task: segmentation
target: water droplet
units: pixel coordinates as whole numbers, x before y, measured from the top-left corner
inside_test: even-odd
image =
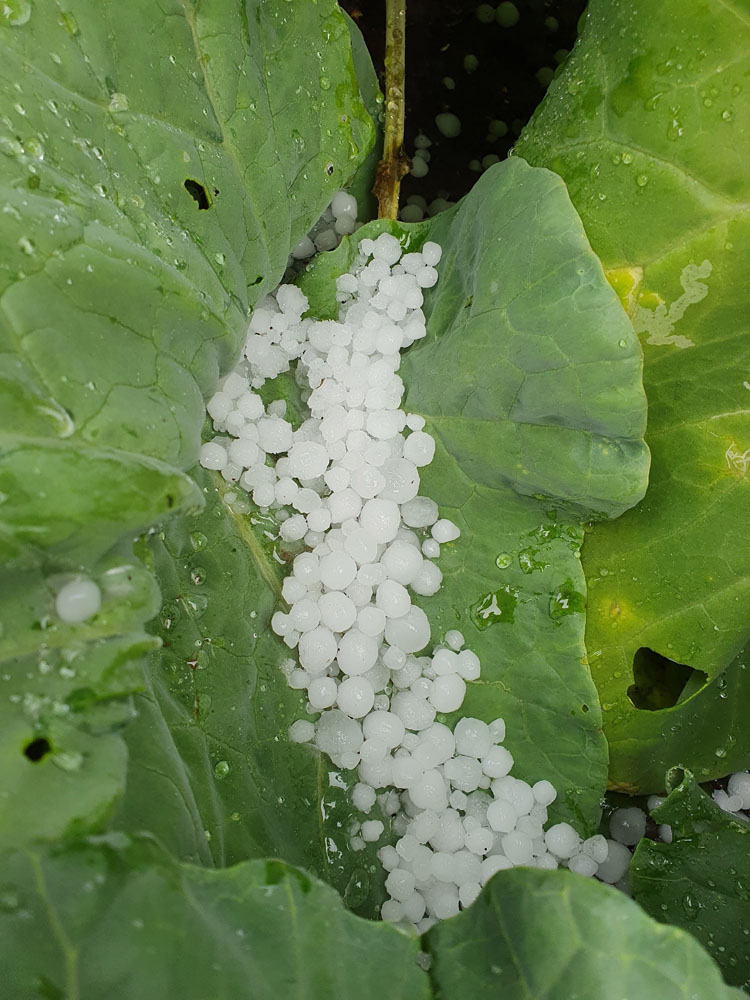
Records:
[[[82,753],[75,751],[67,752],[63,751],[54,754],[51,759],[56,766],[67,772],[73,772],[77,771],[81,768],[84,759]]]
[[[34,254],[35,250],[35,246],[32,241],[25,237],[21,237],[17,242],[18,247],[26,254],[30,256]]]
[[[499,569],[506,569],[511,565],[512,561],[512,556],[506,552],[501,552],[497,557],[495,561],[496,565]]]
[[[125,94],[118,92],[111,93],[108,108],[111,113],[127,111],[129,108],[129,100]]]
[[[622,154],[622,163],[626,165],[630,165],[633,160],[633,154],[627,151]]]
[[[549,606],[549,614],[552,619],[556,620],[569,615],[584,612],[586,607],[586,599],[583,594],[575,590],[571,580],[567,580],[551,595]]]
[[[26,151],[30,156],[39,161],[44,161],[45,150],[43,144],[39,139],[32,137],[26,141]]]
[[[322,90],[329,90],[331,85],[329,79],[325,76],[321,76],[319,79],[319,84]]]
[[[370,879],[367,871],[363,868],[357,867],[353,871],[344,892],[344,900],[347,905],[352,908],[362,905],[366,901],[370,886]]]
[[[230,772],[230,767],[229,763],[225,760],[221,760],[215,765],[214,772],[218,779],[222,779],[226,777]]]
[[[217,252],[214,256],[216,263],[220,266],[224,266],[226,262],[226,255],[222,252]]]
[[[61,12],[58,19],[60,24],[67,30],[70,35],[74,37],[80,34],[80,30],[76,18],[71,12]]]
[[[636,179],[636,182],[639,187],[645,187],[648,182],[648,176],[645,174],[639,174]]]
[[[22,155],[24,151],[22,144],[17,140],[4,136],[0,136],[0,152],[4,153],[5,155],[17,157]]]
[[[471,607],[470,611],[473,622],[480,629],[485,629],[499,622],[504,623],[514,623],[514,613],[518,597],[518,590],[507,585],[497,591],[486,594],[475,604]]]
[[[29,21],[31,14],[31,5],[29,0],[3,0],[0,3],[0,23],[4,23],[11,26],[21,26],[25,24]]]
[[[189,539],[192,546],[195,551],[201,551],[206,545],[208,540],[206,535],[198,531],[190,533]]]
[[[681,124],[677,118],[673,117],[667,128],[666,136],[669,141],[675,141],[683,135],[684,130]]]
[[[733,112],[729,109],[724,109],[721,114],[721,118],[726,121],[729,121],[733,119]]]
[[[20,899],[16,891],[10,887],[0,889],[0,911],[8,913],[14,912],[20,908]]]
[[[618,346],[621,348],[626,348],[627,346],[627,340],[621,338],[618,342]]]

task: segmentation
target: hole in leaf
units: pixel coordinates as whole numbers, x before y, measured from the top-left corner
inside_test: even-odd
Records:
[[[23,752],[28,759],[33,762],[38,762],[44,758],[51,750],[51,746],[48,740],[44,737],[40,737],[27,744]]]
[[[683,695],[692,694],[705,684],[708,678],[704,672],[674,661],[647,647],[642,647],[634,654],[633,665],[633,674],[634,682],[628,689],[627,694],[634,706],[639,709],[654,711],[672,707],[680,701]]]
[[[190,179],[186,179],[184,183],[185,188],[198,205],[199,210],[206,210],[210,208],[210,203],[207,192],[204,186],[196,180]]]

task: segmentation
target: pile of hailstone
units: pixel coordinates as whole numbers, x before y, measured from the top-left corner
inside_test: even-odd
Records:
[[[297,720],[289,732],[294,742],[313,743],[341,769],[358,771],[352,802],[366,818],[353,833],[352,849],[382,839],[388,819],[397,840],[377,852],[387,874],[383,919],[415,925],[420,932],[472,902],[495,871],[519,865],[554,868],[561,864],[590,877],[607,858],[607,841],[601,835],[582,841],[572,826],[561,822],[546,830],[547,810],[557,793],[546,779],[531,785],[510,775],[514,758],[504,746],[505,722],[463,718],[452,731],[435,716],[460,710],[468,682],[480,677],[480,661],[454,629],[433,645],[428,618],[412,598],[433,596],[441,586],[440,549],[460,537],[459,527],[441,516],[435,501],[419,494],[420,470],[431,462],[436,448],[423,419],[400,408],[405,388],[398,372],[402,350],[426,335],[422,291],[437,284],[441,247],[427,241],[419,252],[403,252],[398,239],[386,233],[362,241],[352,270],[338,279],[339,320],[321,321],[305,316],[308,300],[295,285],[283,285],[254,310],[241,364],[224,382],[207,407],[218,435],[201,449],[201,463],[247,491],[257,506],[275,513],[282,541],[304,545],[282,587],[287,609],[274,614],[271,627],[298,656],[283,665],[290,687],[306,691],[309,712],[317,721]],[[280,399],[265,407],[256,389],[294,365],[310,415],[295,431]]]

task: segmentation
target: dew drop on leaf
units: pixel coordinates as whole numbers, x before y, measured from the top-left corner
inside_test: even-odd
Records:
[[[10,26],[21,26],[25,24],[29,21],[31,14],[31,5],[30,0],[4,0],[0,5],[0,23],[4,23]]]

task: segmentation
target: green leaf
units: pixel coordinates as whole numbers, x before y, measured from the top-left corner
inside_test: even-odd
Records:
[[[398,1000],[426,1000],[431,995],[426,974],[417,966],[418,940],[384,923],[370,923],[348,913],[332,888],[277,860],[253,861],[218,871],[178,864],[151,842],[114,834],[50,853],[23,851],[4,857],[0,895],[0,946],[6,995],[20,1000],[116,997],[120,1000],[141,1000],[144,996],[186,1000],[270,1000],[304,998],[311,1000],[375,1000],[382,996],[383,975],[387,976],[388,996]]]
[[[724,985],[716,965],[689,934],[654,922],[622,893],[595,881],[563,871],[511,870],[496,874],[474,905],[456,917],[436,925],[425,938],[433,959],[431,974],[442,1000],[489,1000],[502,996],[504,1000],[621,1000],[626,997],[641,1000],[729,1000],[742,994]]]
[[[750,243],[748,159],[750,139],[747,75],[750,70],[750,13],[746,3],[592,0],[581,37],[516,148],[532,163],[553,168],[563,177],[592,242],[632,318],[644,348],[652,470],[646,500],[616,523],[596,525],[582,551],[590,592],[587,645],[603,708],[614,786],[633,791],[659,791],[666,768],[678,760],[708,778],[748,764],[746,728],[715,684],[750,637],[750,534],[747,529],[749,432],[747,375],[750,353],[745,266]],[[664,710],[637,709],[628,695],[639,649],[647,664],[645,685],[656,690]],[[706,674],[713,683],[699,691],[701,675],[693,675],[678,702],[680,684],[691,676],[682,664]],[[715,756],[716,743],[734,740],[726,756]],[[731,667],[726,678],[731,687],[744,683]]]
[[[325,316],[333,316],[335,277],[350,267],[360,240],[386,230],[399,236],[410,251],[430,238],[443,246],[439,283],[424,295],[429,334],[406,353],[401,370],[407,391],[405,410],[422,414],[438,443],[434,462],[422,471],[422,488],[461,529],[461,538],[442,547],[439,565],[445,577],[441,591],[421,602],[438,640],[448,629],[459,628],[482,661],[482,679],[469,685],[461,713],[489,720],[502,716],[508,720],[507,745],[517,761],[513,773],[532,782],[546,776],[561,792],[550,813],[590,831],[597,827],[606,771],[606,752],[597,697],[587,667],[584,643],[585,583],[579,560],[583,517],[614,516],[639,499],[645,490],[649,456],[641,438],[645,422],[640,353],[633,331],[590,248],[562,183],[548,171],[534,170],[514,158],[486,172],[469,195],[455,207],[422,224],[406,225],[380,220],[365,227],[333,253],[320,256],[300,279],[301,287]]]
[[[584,643],[585,584],[579,560],[583,516],[615,515],[639,499],[645,488],[649,458],[641,437],[645,422],[640,353],[632,330],[591,251],[562,183],[550,172],[530,169],[522,160],[511,160],[488,171],[459,206],[434,218],[420,233],[444,246],[440,282],[426,298],[428,336],[408,352],[401,369],[407,388],[406,409],[424,415],[439,444],[435,461],[424,472],[422,488],[461,529],[461,539],[442,548],[443,589],[423,603],[437,636],[459,627],[482,662],[482,679],[469,685],[462,712],[488,720],[502,715],[508,722],[507,744],[517,762],[513,772],[530,781],[548,777],[560,791],[552,814],[588,830],[597,825],[607,761],[598,703],[587,667]]]
[[[129,756],[127,788],[115,822],[119,829],[151,831],[180,859],[218,868],[252,857],[277,856],[311,870],[339,889],[351,907],[373,916],[383,897],[383,870],[375,856],[376,843],[357,853],[349,847],[351,824],[361,817],[351,805],[348,788],[356,779],[356,772],[340,772],[313,747],[292,743],[287,736],[288,725],[305,715],[306,693],[290,689],[280,666],[293,654],[270,629],[270,618],[278,603],[286,551],[273,518],[234,512],[250,507],[224,485],[224,500],[211,473],[195,470],[206,496],[206,508],[193,518],[174,519],[149,546],[165,603],[155,624],[164,646],[150,657],[147,692],[137,699],[138,716],[125,733]]]
[[[0,843],[50,838],[105,821],[125,786],[126,748],[118,731],[133,713],[126,698],[144,686],[140,659],[156,642],[143,628],[158,608],[159,595],[126,549],[112,548],[152,524],[191,513],[203,504],[203,495],[187,474],[197,457],[206,396],[213,393],[219,373],[233,366],[253,303],[281,279],[289,251],[366,156],[375,131],[358,92],[347,23],[334,0],[292,5],[281,0],[168,0],[164,3],[73,0],[65,4],[23,2],[0,9],[0,195],[4,207],[0,256],[0,558],[14,560],[3,585],[2,773]],[[87,624],[64,629],[54,613],[54,580],[67,573],[84,573],[98,580],[106,597],[101,612]],[[110,589],[111,551],[138,579],[127,595]]]
[[[52,839],[105,822],[124,788],[127,752],[119,731],[133,716],[127,696],[143,688],[143,659],[158,641],[143,631],[142,623],[157,612],[161,598],[153,579],[125,546],[98,564],[92,574],[102,593],[102,607],[92,619],[77,626],[62,623],[54,611],[54,596],[71,574],[56,572],[53,564],[4,575],[0,590],[4,630],[0,640],[1,677],[0,721],[2,768],[0,775],[0,846]]]
[[[373,126],[359,98],[346,23],[332,0],[317,4],[170,1],[158,8],[144,0],[128,5],[75,0],[63,12],[54,4],[35,5],[24,24],[0,23],[3,48],[2,190],[7,199],[0,271],[0,344],[9,357],[3,369],[12,407],[22,392],[33,419],[15,425],[0,471],[0,486],[6,494],[24,480],[40,447],[33,487],[38,496],[72,492],[82,482],[79,522],[38,506],[30,512],[30,528],[20,522],[27,496],[11,512],[5,529],[25,543],[48,545],[87,534],[89,521],[108,521],[138,498],[138,471],[132,467],[144,454],[184,471],[195,462],[203,417],[201,401],[238,351],[249,306],[280,279],[290,247],[320,214],[333,192],[354,172],[373,138]],[[135,510],[141,525],[171,511],[176,499],[146,480],[141,492],[152,497],[150,508]],[[134,487],[98,491],[85,503],[94,483],[114,478],[108,462],[122,462]],[[149,44],[113,45],[113,38],[132,38],[135,31]],[[111,542],[132,526],[115,521],[110,530]],[[284,53],[295,50],[292,68]]]
[[[636,900],[655,919],[682,927],[696,937],[715,958],[729,983],[750,990],[750,945],[747,931],[750,923],[750,826],[742,816],[735,817],[719,808],[700,788],[691,772],[668,775],[669,796],[653,813],[658,822],[671,825],[674,840],[669,844],[643,839],[637,848],[630,869],[630,883]]]

